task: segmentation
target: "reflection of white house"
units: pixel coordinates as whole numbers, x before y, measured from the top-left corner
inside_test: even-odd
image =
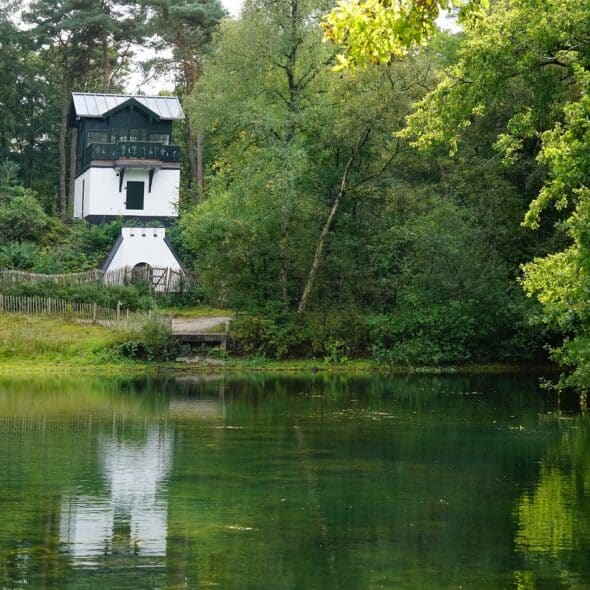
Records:
[[[161,492],[171,467],[172,459],[172,436],[153,426],[148,432],[147,439],[141,443],[117,441],[114,437],[103,440],[100,446],[100,456],[104,478],[109,492],[103,497],[83,495],[67,497],[63,499],[60,529],[60,542],[68,547],[68,551],[77,564],[93,565],[97,559],[118,549],[131,550],[142,556],[164,557],[166,553],[167,519],[167,503],[166,494]]]

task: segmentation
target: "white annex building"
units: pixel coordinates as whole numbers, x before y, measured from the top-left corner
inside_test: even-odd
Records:
[[[74,131],[72,140],[75,144],[76,156],[74,194],[74,217],[87,220],[91,224],[104,223],[121,218],[134,222],[124,228],[103,266],[105,272],[126,267],[156,267],[182,271],[181,264],[167,240],[165,227],[178,217],[180,174],[180,146],[172,144],[172,125],[175,120],[182,120],[184,116],[178,97],[73,93],[69,122]],[[148,224],[159,227],[137,227]]]

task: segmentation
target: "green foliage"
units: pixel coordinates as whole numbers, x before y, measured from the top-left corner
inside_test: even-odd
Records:
[[[40,250],[37,244],[26,242],[10,242],[0,248],[0,268],[5,269],[27,270],[33,268],[37,265],[40,255]]]
[[[587,387],[587,376],[590,360],[585,343],[589,336],[590,320],[586,308],[589,289],[588,274],[590,255],[587,245],[590,203],[587,181],[590,172],[588,119],[590,114],[590,47],[586,35],[590,21],[590,5],[582,0],[516,1],[495,3],[484,19],[469,24],[457,52],[458,60],[443,71],[441,83],[422,100],[409,119],[409,128],[401,135],[414,138],[414,144],[425,149],[443,143],[458,154],[482,129],[494,124],[493,132],[486,138],[509,167],[526,180],[522,191],[532,199],[524,223],[542,235],[556,223],[558,239],[532,253],[536,258],[524,266],[523,284],[528,296],[537,298],[543,306],[542,322],[566,336],[566,345],[553,351],[556,358],[569,367],[579,367],[577,385]]]
[[[56,284],[50,281],[43,281],[35,283],[22,283],[18,285],[5,284],[0,286],[1,292],[6,295],[33,297],[50,297],[72,302],[93,303],[113,310],[120,301],[123,309],[132,311],[154,309],[155,301],[148,286],[142,283],[132,284],[121,287],[112,287],[106,288],[101,284],[90,284],[78,285]]]
[[[0,268],[15,268],[43,273],[58,273],[77,272],[96,268],[107,255],[122,227],[122,220],[90,227],[86,222],[76,221],[71,226],[67,226],[57,219],[46,214],[38,200],[35,192],[22,186],[16,177],[19,168],[8,161],[0,166]]]
[[[123,221],[117,221],[106,224],[90,226],[85,222],[77,221],[56,238],[51,246],[45,248],[31,270],[43,273],[57,273],[80,272],[98,267],[106,257],[116,239],[120,234]]]
[[[323,24],[325,37],[346,52],[338,56],[339,69],[351,66],[364,66],[377,63],[387,63],[393,58],[404,56],[418,45],[423,45],[436,30],[436,21],[442,11],[449,11],[453,8],[464,6],[468,0],[443,0],[424,2],[405,2],[401,0],[343,0],[325,17]],[[475,14],[475,5],[487,4],[487,2],[473,1],[468,13],[472,18]]]
[[[5,245],[11,242],[37,242],[43,239],[45,232],[50,228],[50,220],[43,210],[42,206],[31,192],[26,189],[19,190],[15,189],[11,194],[0,194],[0,245]]]
[[[164,361],[173,360],[177,353],[176,346],[170,337],[171,333],[161,322],[154,320],[150,320],[136,333],[132,334],[125,340],[117,344],[114,348],[115,354],[125,358],[130,358],[136,360],[159,361]]]
[[[294,314],[281,314],[272,318],[247,315],[237,317],[231,324],[231,337],[239,347],[239,352],[251,355],[277,359],[310,357],[326,359],[327,362],[341,363],[347,357],[361,354],[366,348],[366,330],[362,316],[354,309],[340,310],[327,314],[308,314],[301,316]]]

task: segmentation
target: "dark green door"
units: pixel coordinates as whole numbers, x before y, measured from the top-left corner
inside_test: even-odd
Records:
[[[126,206],[127,209],[138,210],[143,210],[144,206],[144,182],[132,181],[127,181]]]

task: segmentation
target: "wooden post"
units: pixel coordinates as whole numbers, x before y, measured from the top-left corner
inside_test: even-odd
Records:
[[[121,310],[121,306],[122,304],[119,300],[117,303],[117,321],[120,321]]]
[[[47,300],[47,314],[50,315],[51,315],[52,311],[52,301],[50,297]]]
[[[4,312],[5,311],[4,296],[4,295],[0,293],[0,312]]]
[[[165,292],[167,295],[170,289],[171,269],[169,266],[166,270],[166,277]]]
[[[92,316],[93,322],[96,322],[97,316],[97,305],[95,302],[93,305],[92,312]]]

